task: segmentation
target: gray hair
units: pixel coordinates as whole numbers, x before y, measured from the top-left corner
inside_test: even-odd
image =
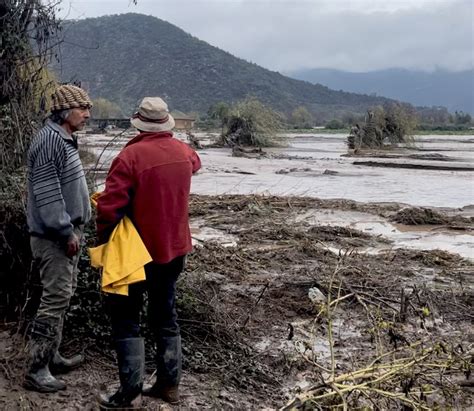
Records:
[[[53,111],[50,116],[50,120],[57,124],[62,125],[66,120],[70,114],[72,110],[73,109],[67,109],[63,110]]]

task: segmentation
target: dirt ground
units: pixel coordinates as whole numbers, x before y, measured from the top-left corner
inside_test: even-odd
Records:
[[[468,409],[474,406],[471,370],[473,359],[473,262],[440,250],[422,251],[398,249],[372,254],[360,251],[381,244],[386,246],[389,240],[351,229],[312,224],[299,217],[308,209],[358,210],[388,217],[396,216],[402,208],[396,204],[366,204],[343,200],[258,196],[196,196],[192,197],[191,218],[197,226],[228,237],[229,241],[202,240],[196,231],[193,236],[200,239],[188,259],[186,271],[179,282],[179,305],[185,356],[181,405],[175,409],[277,409],[282,408],[327,409],[339,405],[348,409]],[[14,333],[16,324],[6,324],[0,334],[0,408],[5,410],[32,409],[93,410],[97,393],[117,380],[113,353],[102,346],[82,342],[87,362],[79,369],[63,377],[69,389],[57,394],[41,394],[25,391],[21,386],[21,341]],[[172,408],[162,402],[144,398],[142,408],[152,410]],[[64,352],[75,350],[82,343],[73,338],[65,341]],[[455,219],[457,225],[472,231],[472,221]],[[374,364],[378,367],[375,372],[356,373]],[[438,223],[448,224],[453,217],[445,216]],[[153,364],[148,362],[149,374]]]

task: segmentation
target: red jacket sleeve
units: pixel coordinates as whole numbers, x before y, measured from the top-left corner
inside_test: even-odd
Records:
[[[193,150],[191,148],[192,153],[191,156],[192,170],[193,174],[197,172],[201,167],[201,162],[200,158],[197,153]]]
[[[113,230],[120,221],[127,213],[129,209],[134,190],[134,179],[131,171],[126,163],[118,157],[113,161],[106,179],[104,192],[99,197],[97,203],[97,216],[96,220],[97,228],[97,236],[100,244],[107,242]]]

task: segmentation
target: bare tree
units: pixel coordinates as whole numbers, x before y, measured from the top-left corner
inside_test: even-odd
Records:
[[[59,42],[60,24],[56,17],[56,10],[58,3],[49,2],[45,3],[39,0],[0,0],[0,36],[1,40],[0,63],[0,168],[1,172],[15,170],[21,165],[31,137],[45,109],[45,91],[48,87],[45,73],[47,64],[54,55],[54,48]]]

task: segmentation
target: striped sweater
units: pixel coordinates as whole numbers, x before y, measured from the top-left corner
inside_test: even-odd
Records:
[[[48,119],[45,125],[34,138],[28,152],[28,190],[27,221],[31,235],[61,240],[65,240],[72,234],[74,226],[84,224],[90,219],[91,213],[88,190],[84,172],[75,142],[62,127]]]

